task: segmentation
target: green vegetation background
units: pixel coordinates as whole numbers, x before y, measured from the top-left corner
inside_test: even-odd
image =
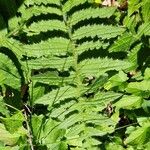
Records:
[[[150,113],[150,38],[150,0],[140,0],[118,1],[119,6],[103,6],[101,2],[90,0],[26,0],[22,1],[16,0],[0,0],[0,149],[5,150],[100,150],[98,149],[107,150],[117,149],[119,150],[150,149],[150,123],[149,119]]]

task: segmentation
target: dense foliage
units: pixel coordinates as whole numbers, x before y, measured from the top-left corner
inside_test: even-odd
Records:
[[[25,0],[21,5],[21,1],[4,0],[6,1],[0,1],[0,101],[0,149],[7,150],[95,150],[103,149],[110,150],[119,150],[150,149],[150,122],[149,118],[150,114],[150,48],[149,44],[150,28],[150,0],[129,0],[127,5],[121,7],[123,2],[118,0],[120,7],[112,6],[110,7],[103,6],[100,1],[88,0]]]

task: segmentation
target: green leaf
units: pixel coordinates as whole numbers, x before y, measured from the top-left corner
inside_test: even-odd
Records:
[[[76,51],[78,52],[78,56],[79,55],[85,52],[86,51],[91,51],[97,49],[95,50],[100,50],[101,48],[106,49],[109,45],[109,43],[106,43],[100,40],[96,40],[98,41],[88,41],[81,43],[83,44],[78,45],[78,48],[77,46]]]
[[[30,88],[30,94],[32,95],[31,99],[32,97],[33,103],[35,103],[33,102],[44,95],[45,87],[41,86],[34,87],[30,86],[29,90]]]
[[[131,132],[131,133],[127,139],[125,141],[126,144],[133,145],[135,146],[144,144],[149,141],[150,135],[150,126],[148,123],[147,125],[137,128],[135,131]]]
[[[23,125],[23,121],[25,121],[25,119],[22,113],[23,112],[17,112],[17,113],[10,117],[4,118],[1,117],[0,119],[5,126],[5,128],[11,133],[15,133],[18,129],[19,131],[19,127],[20,129]]]
[[[14,63],[13,64],[13,60],[12,60],[6,55],[2,53],[0,53],[0,59],[1,57],[0,62],[0,85],[7,85],[13,87],[11,88],[16,88],[16,89],[20,88],[20,82],[21,84],[20,78],[21,78],[18,72],[18,70]]]
[[[47,58],[41,57],[43,58],[39,58],[31,60],[28,61],[29,68],[32,70],[32,69],[36,70],[41,69],[48,69],[46,68],[57,69],[59,71],[63,71],[61,70],[65,71],[68,70],[72,65],[73,67],[73,58],[71,57],[63,58],[55,57],[51,57]]]
[[[57,20],[53,20],[43,21],[43,20],[41,21],[32,23],[28,28],[24,30],[29,36],[32,35],[36,35],[40,33],[41,32],[45,32],[49,31],[58,30],[65,32],[67,31],[67,27],[66,27],[64,22]]]
[[[4,125],[0,123],[0,136],[1,134],[0,138],[0,142],[3,142],[5,146],[6,145],[11,146],[17,145],[17,144],[19,141],[20,137],[24,137],[24,140],[27,140],[25,138],[27,135],[27,131],[26,133],[25,129],[21,128],[19,130],[12,134],[6,130],[5,126]]]
[[[10,134],[5,128],[3,124],[0,124],[0,133],[1,137],[0,135],[0,141],[7,145],[12,145],[16,144],[19,139],[19,135],[15,134]]]
[[[41,3],[41,0],[28,0],[24,2],[26,3],[25,4],[29,6],[30,5],[34,5],[35,4],[39,5],[43,4],[46,5],[50,4],[54,4],[59,6],[60,5],[60,1],[58,0],[53,1],[45,0],[43,0]]]
[[[65,99],[72,98],[74,99],[77,95],[76,90],[76,88],[69,86],[64,86],[66,87],[62,87],[59,89],[54,90],[49,93],[46,94],[40,98],[35,101],[35,104],[38,104],[49,105],[50,108],[53,104],[58,103],[63,100]]]
[[[130,0],[129,3],[128,15],[130,16],[137,10],[142,6],[142,2],[139,2],[139,0]]]
[[[150,79],[150,68],[146,68],[144,74],[144,78],[145,80]]]
[[[150,93],[150,80],[144,80],[140,82],[133,82],[129,83],[126,89],[126,91],[129,93],[133,93],[131,94],[142,96],[146,98],[147,97],[149,97]]]
[[[124,52],[128,51],[131,45],[135,40],[135,38],[133,37],[134,36],[128,33],[123,34],[120,38],[119,36],[119,39],[116,41],[115,41],[114,45],[113,43],[109,50],[111,52],[126,51]]]
[[[68,50],[69,46],[69,41],[68,39],[59,37],[60,38],[52,38],[46,41],[42,41],[38,43],[30,44],[23,45],[22,48],[27,53],[25,54],[29,57],[38,57],[45,56],[62,55],[66,55],[66,53],[70,51]],[[54,59],[57,57],[52,58]],[[44,65],[44,60],[43,63]]]
[[[4,100],[2,96],[0,96],[0,113],[6,116],[9,116],[9,111],[6,106]]]
[[[132,95],[130,96],[123,96],[119,101],[114,104],[114,107],[115,105],[117,109],[130,109],[128,110],[140,108],[142,106],[143,100],[141,97]]]
[[[89,37],[93,38],[97,36],[98,37],[104,39],[108,39],[116,37],[119,35],[121,35],[126,29],[122,27],[120,27],[109,25],[105,26],[107,25],[99,25],[93,24],[95,25],[91,25],[83,26],[75,31],[73,34],[73,38],[74,40],[78,40],[83,38],[85,37]]]
[[[114,13],[116,9],[115,7],[109,7],[107,8],[90,8],[81,10],[76,12],[72,15],[70,19],[71,19],[69,22],[72,26],[76,24],[81,21],[83,21],[87,19],[94,18],[107,18],[111,17]]]
[[[23,50],[21,45],[23,44],[21,43],[16,40],[12,38],[9,38],[9,39],[5,37],[0,37],[0,47],[3,47],[7,48],[13,52],[17,58],[21,59],[23,54],[24,56],[25,54],[24,50]]]
[[[118,86],[122,86],[123,90],[124,89],[125,83],[125,81],[129,80],[128,79],[127,75],[122,71],[119,71],[119,73],[115,75],[108,79],[110,80],[105,84],[104,88],[107,90],[111,89],[113,87]]]
[[[149,23],[145,23],[140,26],[138,30],[138,35],[137,33],[136,37],[138,40],[143,34],[146,35],[150,36],[150,23],[148,22]]]
[[[39,6],[35,5],[32,7],[30,7],[23,10],[23,9],[18,11],[22,12],[22,20],[27,20],[34,16],[38,16],[42,14],[46,14],[44,15],[49,14],[56,14],[60,16],[61,16],[61,10],[57,8],[53,7]]]
[[[138,65],[138,52],[140,51],[142,44],[141,42],[140,44],[138,44],[129,52],[128,57],[129,62],[133,63],[133,69],[136,69]]]
[[[32,129],[33,135],[36,140],[39,140],[41,137],[43,133],[43,126],[45,119],[44,121],[44,116],[43,115],[37,116],[38,115],[33,115],[31,121],[32,125]]]
[[[57,142],[59,143],[51,144],[47,144],[47,147],[52,150],[65,150],[69,147],[68,146],[66,142]]]
[[[131,64],[129,62],[120,60],[115,60],[108,58],[99,58],[95,59],[94,58],[90,59],[87,59],[81,62],[80,62],[79,66],[80,74],[87,77],[90,76],[97,76],[102,74],[106,72],[107,71],[113,70],[117,70],[117,71],[126,69],[131,67]]]
[[[63,13],[65,13],[69,12],[72,8],[85,3],[87,0],[72,0],[70,1],[71,0],[67,1],[66,2],[63,7]]]
[[[150,11],[150,1],[149,0],[145,0],[143,5],[142,6],[142,14],[144,22],[149,22],[150,20],[149,9]]]
[[[122,147],[124,146],[118,145],[120,144],[112,143],[112,142],[106,145],[106,150],[110,150],[114,149],[121,150],[126,150]]]

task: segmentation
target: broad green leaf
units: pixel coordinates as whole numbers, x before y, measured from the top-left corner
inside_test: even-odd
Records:
[[[1,117],[0,119],[5,126],[5,128],[11,133],[15,133],[18,129],[19,131],[19,127],[20,129],[23,125],[23,121],[25,121],[25,119],[22,113],[23,112],[17,112],[17,113],[10,117],[4,118]]]
[[[105,89],[108,90],[112,88],[113,87],[118,86],[122,86],[124,89],[125,84],[125,80],[126,82],[128,80],[127,76],[123,71],[119,71],[119,73],[115,75],[110,78],[109,79],[109,80],[104,86]]]
[[[124,96],[118,101],[113,105],[116,106],[117,109],[122,109],[120,108],[125,109],[130,109],[128,110],[140,108],[142,106],[143,100],[140,96],[136,96],[133,95],[129,96]]]
[[[1,137],[0,135],[0,141],[7,145],[12,145],[16,144],[19,139],[20,136],[16,134],[11,134],[8,132],[3,124],[0,124],[0,133]]]
[[[135,131],[131,132],[131,133],[127,138],[125,141],[126,144],[133,145],[135,146],[144,144],[149,141],[150,135],[150,124],[147,124],[147,125],[140,127],[138,127]]]
[[[17,142],[19,142],[20,137],[24,137],[23,140],[26,140],[27,133],[25,129],[21,128],[19,130],[12,134],[8,131],[6,129],[4,125],[0,123],[0,136],[1,134],[0,138],[0,142],[2,142],[6,145],[11,146],[13,146],[17,144]]]
[[[140,126],[144,126],[145,125],[150,124],[150,117],[137,117],[137,120]]]
[[[126,89],[126,90],[128,93],[132,93],[132,94],[141,96],[146,97],[148,97],[150,94],[150,80],[144,80],[140,82],[133,82],[129,83]]]

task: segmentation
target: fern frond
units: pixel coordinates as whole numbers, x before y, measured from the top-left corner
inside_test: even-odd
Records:
[[[128,33],[126,33],[124,34],[116,41],[115,42],[110,48],[109,51],[112,52],[125,51],[129,50],[129,49],[131,45],[135,40],[135,37],[132,37],[134,36]]]
[[[95,120],[100,120],[98,121],[102,120],[101,121],[107,118],[101,115],[101,114],[90,112],[86,111],[88,112],[84,112],[78,113],[73,115],[68,118],[65,119],[59,126],[62,128],[68,129],[67,128],[72,126],[78,122],[82,122],[81,121],[84,123],[89,122],[87,121],[91,121],[91,122]]]
[[[88,102],[89,105],[93,105],[94,107],[94,105],[98,107],[99,107],[99,111],[102,111],[105,107],[106,109],[107,104],[109,104],[109,103],[114,101],[123,96],[124,95],[120,93],[110,92],[100,92],[102,93],[98,93],[96,94],[91,102]]]
[[[67,118],[59,125],[61,129],[62,128],[66,129],[71,127],[72,126],[73,128],[73,125],[78,125],[77,123],[81,122],[81,120],[83,124],[89,123],[93,123],[94,124],[93,120],[94,121],[96,122],[97,121],[105,123],[102,126],[110,125],[110,124],[114,126],[116,123],[110,120],[108,120],[108,118],[101,115],[101,114],[90,112],[86,111],[88,112],[86,112],[82,113],[84,112],[78,113],[73,115],[68,118]],[[99,136],[101,136],[108,133],[108,128],[103,129],[106,131],[104,132],[102,132],[104,133]],[[86,129],[86,125],[84,130],[85,132],[87,131],[85,130],[90,127],[87,126],[87,128]],[[88,137],[91,137],[91,135],[88,135]],[[100,126],[102,125],[98,125]],[[112,129],[112,127],[110,128]],[[112,130],[110,131],[112,132]]]
[[[129,62],[128,62],[120,60],[115,60],[107,58],[100,58],[96,59],[88,59],[81,62],[80,61],[79,67],[79,71],[81,75],[88,76],[93,75],[91,76],[96,76],[102,74],[107,71],[112,70],[117,70],[117,71],[126,69],[132,66],[131,65]]]
[[[107,134],[108,133],[112,132],[114,129],[114,127],[113,127],[115,123],[106,117],[104,117],[100,115],[101,117],[101,119],[99,119],[99,123],[97,127],[99,128],[97,128],[91,127],[84,124],[79,124],[81,123],[76,124],[68,129],[67,130],[66,136],[69,144],[73,146],[76,146],[81,148],[82,149],[84,147],[90,149],[92,149],[101,144],[101,141],[95,139],[94,137],[97,136],[102,136]]]
[[[52,7],[37,6],[32,6],[34,7],[30,7],[27,9],[21,10],[22,16],[22,20],[27,20],[31,18],[33,16],[38,16],[42,14],[46,14],[44,15],[49,14],[55,14],[61,16],[62,14],[60,10],[60,9]]]
[[[142,6],[142,16],[145,23],[148,22],[146,23],[150,22],[150,17],[149,13],[150,7],[150,1],[148,0],[144,1],[144,4]]]
[[[99,126],[102,128],[98,129],[93,127],[88,127],[85,129],[85,133],[88,137],[99,136],[103,136],[107,134],[113,133],[114,129],[115,128],[111,126],[115,126],[115,121],[112,125],[111,119],[109,119],[109,124],[107,121],[104,126],[104,124]],[[104,122],[104,117],[103,119],[102,117],[100,122]],[[108,120],[106,117],[105,120]],[[90,143],[89,146],[91,145]]]
[[[140,44],[142,43],[138,44],[129,52],[128,57],[129,62],[132,62],[134,64],[135,68],[139,65],[137,65],[138,59],[138,52],[141,48],[142,44]]]
[[[62,8],[64,14],[65,13],[66,13],[72,9],[72,8],[85,3],[88,1],[86,0],[68,0],[63,6],[63,10]]]
[[[113,105],[116,107],[116,110],[123,109],[128,109],[128,110],[141,108],[143,103],[143,98],[139,96],[129,95],[128,96],[126,95],[124,96],[118,101]]]
[[[133,82],[129,83],[126,89],[127,92],[130,93],[134,93],[132,94],[137,95],[148,98],[150,95],[149,91],[150,93],[150,80],[144,80],[140,82]]]
[[[21,58],[23,57],[21,56],[25,54],[23,49],[22,48],[22,44],[18,42],[19,41],[12,39],[14,38],[9,38],[9,39],[5,37],[0,37],[0,47],[5,47],[9,49],[15,54],[17,54],[15,55],[19,58]]]
[[[107,7],[109,8],[103,7],[105,8],[92,8],[84,9],[74,13],[70,18],[71,20],[69,22],[72,26],[81,21],[92,18],[98,18],[96,17],[103,18],[107,18],[111,17],[114,13],[116,9],[117,8],[111,7]]]
[[[138,32],[136,36],[137,39],[141,38],[141,37],[143,34],[146,35],[150,36],[150,23],[148,22],[149,23],[145,23],[143,24],[139,27]]]
[[[106,49],[109,45],[109,43],[104,43],[103,41],[97,40],[98,41],[93,42],[95,41],[85,42],[77,46],[79,47],[76,48],[76,52],[77,51],[79,55],[84,52],[89,50],[100,49],[101,48]]]
[[[23,45],[23,48],[26,53],[27,56],[36,57],[46,56],[51,55],[66,55],[66,54],[69,50],[69,40],[64,38],[60,38],[62,37],[58,38],[53,38],[46,41],[41,41],[40,43],[36,43],[31,45],[32,44],[27,45]]]
[[[58,119],[63,120],[64,119],[66,114],[70,114],[68,113],[72,111],[71,107],[75,105],[76,104],[76,100],[73,99],[71,100],[70,101],[65,103],[65,101],[63,105],[59,105],[61,106],[59,108],[55,108],[54,106],[52,113],[49,115],[53,118],[60,118]]]
[[[42,69],[48,68],[57,69],[58,71],[67,70],[72,66],[73,66],[73,59],[72,57],[64,58],[54,57],[50,57],[46,58],[42,57],[43,58],[39,58],[34,60],[35,59],[29,60],[28,59],[28,64],[30,69],[34,69],[36,70],[40,69],[44,68]]]
[[[105,26],[107,25],[98,25],[94,24],[96,25],[90,25],[84,26],[76,30],[73,34],[73,39],[76,40],[81,39],[87,37],[92,37],[92,38],[96,36],[103,39],[108,39],[113,38],[117,36],[122,34],[126,29],[122,27],[113,26],[109,25]]]
[[[63,85],[72,84],[73,80],[72,76],[70,77],[64,77],[58,76],[58,73],[54,72],[45,72],[47,73],[43,73],[36,75],[32,76],[32,78],[31,78],[33,82],[37,82],[46,84],[51,85],[58,85],[56,86]]]
[[[50,108],[53,104],[60,103],[58,102],[62,101],[66,99],[70,99],[69,98],[75,99],[77,96],[76,88],[69,86],[64,86],[66,87],[62,87],[52,91],[51,92],[46,94],[42,97],[36,100],[35,103],[36,104],[50,105],[49,106]]]
[[[26,0],[25,3],[27,6],[37,4],[37,5],[41,5],[44,4],[45,5],[54,4],[59,6],[60,4],[60,0],[54,0],[56,1],[48,0],[42,0],[44,1],[38,0]]]
[[[79,134],[85,129],[85,125],[83,124],[77,124],[77,125],[73,127],[68,129],[66,135],[69,141],[69,139],[72,139],[72,137],[78,137],[79,139]],[[81,146],[82,146],[82,145],[81,144]]]
[[[6,85],[16,89],[19,89],[20,87],[21,82],[21,78],[18,72],[18,70],[12,61],[8,56],[2,53],[0,53],[0,59],[1,57],[0,62],[0,84],[1,86]]]
[[[79,100],[78,104],[77,102],[76,104],[75,100],[70,100],[70,101],[65,103],[64,105],[60,105],[59,110],[58,108],[54,108],[52,113],[51,116],[52,117],[59,118],[60,120],[64,120],[68,113],[69,114],[71,112],[75,111],[88,110],[92,110],[94,112],[99,112],[103,110],[105,107],[106,109],[107,104],[109,104],[109,103],[114,101],[122,96],[122,94],[121,93],[109,92],[100,92],[102,93],[98,93],[93,97],[95,98],[93,98],[88,101],[86,100],[88,99]]]
[[[67,32],[67,28],[64,22],[57,20],[49,20],[45,21],[47,20],[43,21],[43,20],[41,21],[32,23],[28,28],[23,31],[26,31],[27,33],[27,35],[35,35],[41,33],[39,32],[44,32],[58,30],[65,32]]]

